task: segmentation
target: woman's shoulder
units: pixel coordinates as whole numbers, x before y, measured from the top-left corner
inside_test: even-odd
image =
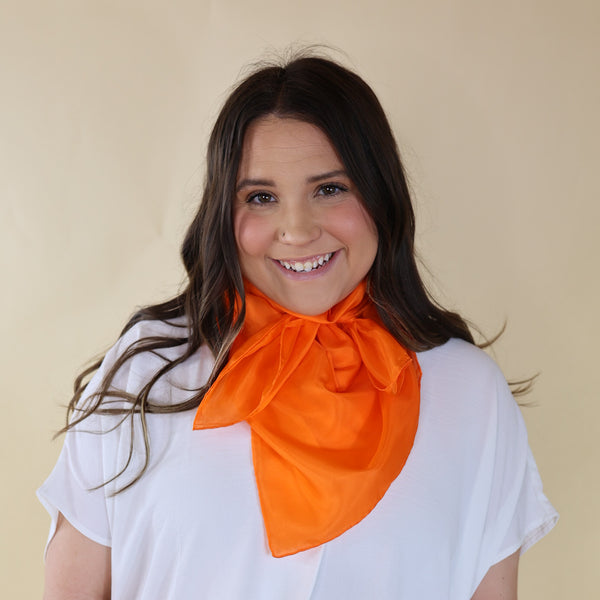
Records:
[[[423,413],[432,422],[438,424],[441,433],[452,423],[459,427],[462,439],[466,440],[475,449],[482,444],[486,435],[497,435],[500,431],[502,439],[513,442],[526,440],[526,434],[520,411],[501,369],[488,354],[476,346],[460,339],[452,339],[442,345],[419,354],[418,359],[422,370],[421,389],[421,405]]]
[[[165,385],[185,386],[192,380],[197,387],[199,380],[207,379],[213,367],[214,359],[208,347],[204,345],[180,361],[188,351],[188,320],[184,317],[171,320],[140,320],[125,331],[106,355],[104,361],[104,370],[117,363],[121,363],[113,383],[122,389],[133,391],[146,383],[161,369],[171,363],[175,363],[161,383]]]
[[[418,353],[417,357],[423,371],[444,375],[453,374],[458,377],[463,377],[466,373],[471,380],[476,380],[494,378],[504,378],[500,369],[494,360],[483,350],[477,346],[464,340],[456,338],[452,338],[445,343],[426,351]]]
[[[187,338],[189,322],[187,317],[183,316],[174,319],[166,320],[155,320],[145,319],[137,321],[122,334],[118,341],[119,345],[125,348],[141,340],[152,337],[156,337],[176,339],[182,339]]]
[[[460,339],[453,338],[442,345],[417,355],[422,372],[422,393],[436,402],[452,404],[456,407],[461,406],[468,411],[474,410],[495,411],[499,403],[511,406],[515,403],[503,373],[494,360],[485,352],[473,344]]]

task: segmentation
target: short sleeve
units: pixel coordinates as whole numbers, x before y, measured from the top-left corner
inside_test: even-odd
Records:
[[[525,470],[514,512],[510,521],[494,563],[498,562],[505,558],[519,549],[521,554],[547,534],[554,526],[559,518],[557,513],[544,494],[541,479],[531,451],[528,447]]]
[[[55,533],[59,511],[79,531],[93,541],[106,546],[111,546],[111,533],[107,505],[110,491],[103,485],[107,479],[107,471],[105,467],[104,446],[106,442],[106,431],[108,427],[104,417],[93,414],[82,422],[66,433],[63,447],[53,471],[37,491],[37,496],[50,515],[51,523],[46,549]],[[86,387],[79,404],[84,405],[99,388],[105,375],[115,362],[123,345],[123,338],[107,352],[100,367]]]
[[[143,466],[146,458],[143,435],[139,419],[128,420],[128,426],[120,426],[124,417],[120,415],[100,415],[94,413],[66,433],[63,448],[53,471],[37,492],[38,497],[52,518],[48,544],[54,535],[59,511],[76,528],[91,540],[106,546],[112,546],[115,503],[115,493],[132,480],[130,475],[120,479],[120,475],[126,468],[131,475]],[[100,387],[105,376],[124,352],[140,340],[154,336],[183,339],[187,331],[184,318],[171,322],[141,321],[129,329],[107,353],[100,367],[87,386],[79,404],[83,407]],[[176,343],[173,348],[164,349],[160,352],[142,352],[129,359],[116,373],[111,383],[111,388],[129,393],[137,393],[167,361],[178,359],[185,347]],[[206,347],[203,354],[202,368],[182,370],[187,377],[179,381],[174,372],[152,388],[165,402],[179,402],[187,400],[200,378],[207,379],[213,364],[210,352]]]
[[[499,373],[496,389],[497,403],[487,446],[488,452],[484,452],[490,459],[490,489],[480,554],[479,581],[491,567],[518,550],[522,553],[552,529],[558,519],[558,515],[544,494],[540,476],[528,442],[526,427],[520,411],[503,377]]]
[[[72,430],[67,433],[64,445],[56,465],[50,475],[37,492],[37,496],[50,515],[52,520],[47,545],[51,540],[56,530],[58,512],[62,513],[71,524],[88,538],[107,547],[111,545],[111,538],[104,487],[96,487],[102,484],[102,452],[100,435],[76,430]]]

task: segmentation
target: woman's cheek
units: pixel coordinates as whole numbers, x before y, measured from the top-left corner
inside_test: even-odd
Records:
[[[350,246],[361,251],[372,252],[372,246],[377,247],[377,243],[378,235],[376,226],[369,214],[357,198],[352,202],[341,204],[335,214],[329,219],[330,229],[330,233]]]
[[[241,261],[243,257],[252,258],[263,258],[268,252],[272,238],[271,228],[268,222],[269,220],[263,216],[249,214],[243,211],[241,211],[234,216],[234,232],[239,255]]]

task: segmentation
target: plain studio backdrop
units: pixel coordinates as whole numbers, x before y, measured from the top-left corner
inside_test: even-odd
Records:
[[[245,65],[291,44],[324,43],[344,50],[332,55],[362,74],[378,94],[394,127],[411,181],[418,217],[418,246],[435,293],[445,305],[457,309],[490,335],[507,320],[507,330],[492,351],[508,378],[541,374],[523,412],[548,497],[562,515],[556,530],[522,557],[520,592],[523,599],[591,598],[600,585],[599,458],[598,275],[600,198],[598,141],[600,137],[600,4],[594,0],[422,0],[384,0],[276,2],[272,0],[3,0],[0,7],[0,228],[2,304],[1,345],[2,460],[0,588],[6,597],[36,598],[41,595],[43,572],[42,552],[50,520],[33,494],[54,465],[62,442],[50,438],[62,424],[73,376],[90,357],[108,348],[135,306],[167,298],[178,290],[183,275],[178,256],[180,241],[200,195],[206,138],[222,101]]]

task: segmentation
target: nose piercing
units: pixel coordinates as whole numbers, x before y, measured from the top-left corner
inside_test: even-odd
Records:
[[[280,234],[280,238],[283,240],[284,239],[286,234],[285,233],[283,230]]]

